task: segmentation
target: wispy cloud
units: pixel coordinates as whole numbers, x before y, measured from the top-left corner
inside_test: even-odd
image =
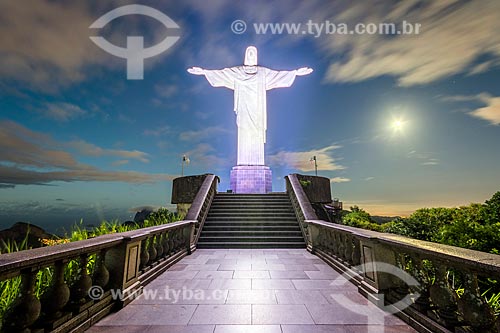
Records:
[[[435,165],[439,165],[440,160],[434,156],[436,155],[436,154],[432,152],[417,152],[416,150],[412,150],[407,154],[407,158],[416,160],[418,161],[420,165],[429,166]]]
[[[77,150],[80,154],[88,156],[98,157],[107,156],[114,156],[127,159],[135,159],[145,163],[149,163],[148,154],[144,152],[136,150],[127,150],[107,149],[99,147],[91,143],[82,140],[69,142],[67,145],[72,148]]]
[[[482,101],[487,105],[484,107],[482,107],[470,112],[470,115],[487,121],[494,125],[500,125],[500,97],[483,96]]]
[[[444,96],[440,96],[440,100],[447,102],[476,102],[485,105],[484,107],[477,108],[472,111],[468,112],[468,114],[474,117],[482,119],[487,121],[493,125],[500,125],[500,97],[494,97],[487,93],[484,92],[476,95],[464,95]]]
[[[118,166],[125,165],[129,163],[129,160],[119,160],[112,162],[113,167],[114,166]]]
[[[172,84],[160,84],[155,86],[155,90],[159,96],[165,98],[169,98],[177,94],[179,90],[179,89],[178,85]]]
[[[330,182],[333,183],[339,183],[350,182],[351,180],[350,178],[342,177],[334,177],[330,179]]]
[[[212,168],[223,165],[227,162],[215,154],[216,150],[211,144],[202,143],[199,144],[193,149],[185,153],[189,158],[193,166],[202,166],[206,167],[210,166]]]
[[[311,157],[316,156],[318,170],[328,171],[341,170],[346,168],[342,165],[338,164],[336,158],[332,157],[332,152],[337,149],[341,148],[341,146],[335,145],[331,145],[323,148],[306,151],[293,152],[289,151],[281,151],[268,157],[269,163],[272,165],[278,165],[287,167],[301,171],[306,172],[315,170],[314,163],[310,161]]]
[[[158,137],[168,135],[172,133],[172,131],[170,127],[168,126],[163,126],[153,129],[148,129],[144,130],[143,134],[147,136],[151,136]]]
[[[174,176],[163,174],[150,174],[131,171],[112,171],[102,170],[90,165],[81,163],[70,153],[61,149],[61,147],[78,147],[83,152],[93,156],[102,156],[106,155],[121,156],[146,161],[146,154],[138,151],[112,150],[103,149],[92,144],[84,142],[61,143],[44,134],[32,131],[21,125],[10,121],[2,121],[0,125],[0,183],[2,188],[10,187],[21,184],[30,185],[45,185],[59,181],[67,182],[80,181],[110,181],[136,183],[150,183],[163,180],[170,180]]]
[[[73,119],[78,118],[87,114],[87,112],[83,110],[78,106],[74,104],[61,102],[59,103],[47,103],[41,111],[42,114],[47,117],[56,121],[62,122],[66,122]]]
[[[222,127],[214,126],[212,127],[207,127],[200,130],[192,131],[187,131],[180,133],[179,138],[180,140],[187,141],[199,141],[208,138],[212,137],[217,136],[224,133],[228,133],[230,131]]]
[[[56,92],[62,88],[83,81],[94,73],[92,66],[111,69],[121,69],[125,73],[124,64],[120,61],[114,61],[114,57],[97,47],[89,38],[89,27],[92,22],[115,6],[123,5],[125,1],[115,0],[94,3],[84,2],[65,2],[45,0],[39,0],[28,3],[15,1],[0,1],[0,22],[2,22],[2,43],[0,43],[0,77],[2,81],[16,80],[24,83],[26,88],[48,92]],[[140,29],[142,21],[129,17],[113,22],[113,31],[108,34],[107,38],[112,44],[119,45],[123,38],[123,32],[143,31],[140,35],[145,35],[144,29]],[[153,31],[147,31],[146,34],[153,39],[152,46],[165,37],[165,30],[160,28]],[[146,62],[146,68],[158,63],[173,50],[176,46]]]
[[[459,73],[478,73],[494,66],[497,62],[485,61],[475,66],[471,64],[482,55],[500,56],[500,37],[497,32],[500,28],[497,14],[500,10],[500,2],[493,0],[486,0],[479,2],[437,1],[424,2],[412,0],[401,2],[376,2],[367,7],[365,3],[337,2],[321,8],[324,14],[316,12],[316,15],[336,23],[345,22],[353,26],[357,23],[403,22],[405,20],[421,24],[421,33],[417,35],[398,35],[394,36],[374,35],[337,35],[318,39],[323,49],[330,55],[342,55],[333,59],[325,78],[328,82],[355,82],[385,75],[395,76],[400,86],[408,86],[432,82]]]
[[[149,174],[132,171],[106,171],[91,167],[87,167],[82,169],[77,169],[58,171],[34,171],[17,167],[12,167],[0,165],[0,183],[4,184],[19,185],[47,185],[54,182],[95,181],[110,182],[145,183],[152,183],[164,180],[173,180],[174,176],[163,174]]]

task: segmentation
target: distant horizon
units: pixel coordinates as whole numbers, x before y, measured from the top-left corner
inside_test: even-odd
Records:
[[[0,215],[0,230],[8,229],[18,222],[23,222],[38,226],[48,232],[60,235],[64,232],[69,232],[73,226],[78,225],[82,219],[84,226],[96,226],[105,221],[110,221],[117,220],[121,223],[134,220],[135,212],[128,210],[122,214],[98,217],[100,215],[97,211],[94,217],[88,216],[84,217],[74,216],[70,217],[60,216],[49,218],[41,218],[34,221],[30,221],[21,217],[17,219],[12,219],[11,217]],[[347,211],[352,207],[356,206],[368,212],[371,216],[386,217],[409,217],[415,210],[425,208],[452,208],[466,206],[472,203],[483,203],[490,198],[494,193],[483,201],[477,201],[465,202],[457,204],[439,205],[424,205],[414,210],[408,210],[405,214],[404,211],[394,212],[390,212],[390,210],[377,210],[384,208],[379,207],[375,204],[365,204],[358,202],[343,202],[343,209]],[[166,208],[172,212],[176,212],[176,205],[171,204],[154,207],[149,207],[145,206],[136,208],[147,208],[151,209]]]

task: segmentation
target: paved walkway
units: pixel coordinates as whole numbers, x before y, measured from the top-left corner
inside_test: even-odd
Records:
[[[254,332],[273,333],[364,333],[394,332],[394,333],[416,332],[396,317],[386,314],[359,294],[356,288],[319,258],[301,249],[233,250],[198,250],[180,261],[146,287],[143,294],[123,309],[103,319],[86,332],[125,332],[226,333]]]

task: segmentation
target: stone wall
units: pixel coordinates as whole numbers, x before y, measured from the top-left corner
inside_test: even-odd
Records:
[[[180,177],[173,180],[172,191],[172,196],[171,203],[176,204],[191,204],[194,200],[199,190],[208,174],[200,175],[188,176]]]
[[[329,203],[332,201],[331,197],[331,193],[330,180],[325,177],[306,175],[296,174],[297,177],[302,186],[302,187],[308,198],[311,203]]]

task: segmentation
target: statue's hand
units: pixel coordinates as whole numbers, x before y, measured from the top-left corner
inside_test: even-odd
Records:
[[[204,70],[202,68],[198,67],[190,67],[192,68],[188,68],[187,70],[190,74],[199,75],[204,75]]]
[[[302,76],[307,75],[313,72],[313,69],[308,67],[304,67],[299,69],[298,69],[296,73],[297,75]]]

